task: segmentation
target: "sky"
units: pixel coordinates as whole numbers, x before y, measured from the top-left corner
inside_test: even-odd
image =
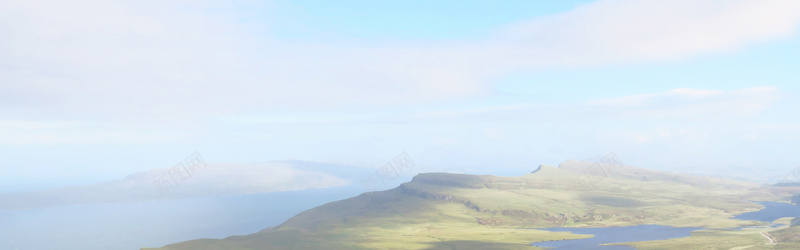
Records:
[[[246,163],[293,160],[342,164],[370,171],[406,151],[423,172],[441,171],[477,174],[522,175],[542,164],[556,165],[568,159],[589,160],[613,151],[628,165],[668,171],[770,182],[785,178],[800,162],[800,35],[800,0],[714,0],[480,1],[283,1],[9,1],[0,1],[0,184],[0,192],[83,184],[122,178],[130,173],[172,166],[197,150],[210,163]]]

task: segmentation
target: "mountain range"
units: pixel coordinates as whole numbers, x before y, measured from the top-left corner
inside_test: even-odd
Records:
[[[228,163],[208,164],[205,168],[195,169],[191,176],[185,175],[178,182],[166,187],[156,186],[156,180],[168,178],[171,168],[160,168],[131,174],[121,179],[94,184],[33,191],[0,193],[0,210],[17,210],[71,205],[116,203],[155,200],[163,200],[215,196],[223,196],[340,187],[355,183],[368,174],[369,170],[354,167],[301,161],[285,161],[281,162],[251,163]]]
[[[759,210],[764,207],[754,202],[788,202],[792,195],[800,193],[799,186],[774,186],[738,181],[670,173],[623,165],[615,162],[586,162],[570,160],[556,167],[543,165],[529,174],[513,177],[443,173],[424,173],[390,190],[364,193],[358,196],[326,204],[303,212],[279,225],[253,234],[222,239],[200,239],[167,245],[158,249],[450,249],[535,249],[530,243],[588,237],[567,232],[552,232],[543,229],[555,227],[612,227],[650,224],[678,227],[698,227],[703,229],[685,238],[656,241],[628,243],[637,247],[671,249],[685,247],[707,247],[711,240],[715,248],[790,248],[800,246],[795,236],[798,228],[785,225],[764,230],[765,222],[734,219],[735,215]],[[767,230],[778,243],[765,246]]]

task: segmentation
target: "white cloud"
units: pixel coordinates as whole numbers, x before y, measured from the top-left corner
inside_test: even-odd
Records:
[[[539,55],[540,63],[559,63],[575,65],[606,63],[663,61],[678,59],[715,52],[732,51],[754,43],[794,34],[800,21],[800,2],[789,0],[721,0],[703,1],[605,0],[588,4],[566,13],[540,18],[509,27],[505,35],[524,51],[529,51],[531,57]]]
[[[743,48],[748,45],[795,33],[800,15],[800,1],[660,1],[606,0],[588,4],[569,12],[510,25],[494,36],[481,40],[420,44],[346,44],[319,42],[292,43],[263,37],[256,30],[266,27],[236,21],[232,16],[245,15],[234,7],[204,2],[137,2],[84,0],[80,1],[5,1],[0,4],[0,33],[5,34],[0,47],[0,109],[18,119],[86,116],[88,120],[115,117],[149,118],[154,120],[177,119],[205,114],[224,114],[259,113],[288,107],[321,110],[355,104],[395,105],[412,103],[419,104],[485,94],[491,85],[484,80],[505,72],[554,66],[663,61]]]
[[[207,111],[216,112],[227,110],[224,105],[205,105],[214,94],[222,96],[230,92],[223,84],[223,80],[238,81],[244,58],[236,52],[236,46],[246,44],[248,40],[236,41],[237,26],[213,15],[202,16],[177,10],[181,7],[178,2],[159,1],[146,3],[118,1],[87,1],[7,1],[0,5],[0,31],[8,38],[0,46],[0,57],[4,66],[0,68],[0,92],[21,95],[23,100],[35,104],[22,107],[54,114],[79,115],[85,114],[122,116],[128,115],[170,116]],[[4,106],[15,107],[13,102]]]
[[[643,144],[660,145],[673,145],[678,144],[682,145],[691,144],[697,145],[707,142],[710,136],[708,132],[693,126],[674,128],[670,126],[657,126],[652,128],[648,128],[644,130],[628,130],[606,131],[602,132],[597,135],[597,139],[607,145],[616,143],[617,144],[639,145]]]
[[[7,145],[17,146],[22,145],[52,145],[75,144],[140,144],[173,142],[188,138],[195,134],[198,128],[189,124],[159,124],[158,128],[150,126],[142,126],[142,124],[125,124],[101,122],[55,121],[0,120],[0,146]]]
[[[520,105],[490,108],[485,108],[477,110],[457,111],[449,113],[439,112],[436,116],[459,120],[463,119],[485,121],[515,121],[524,120],[547,121],[585,121],[589,120],[598,121],[617,121],[621,119],[689,119],[693,120],[714,119],[732,119],[755,116],[761,113],[782,97],[780,91],[773,87],[758,87],[731,91],[702,90],[681,88],[658,93],[635,95],[614,98],[593,100],[581,103],[565,104]],[[421,119],[429,119],[431,115],[420,115]]]
[[[618,98],[589,101],[588,106],[596,108],[617,117],[621,116],[635,118],[714,118],[739,117],[755,115],[763,111],[776,101],[781,98],[779,91],[772,87],[760,87],[729,91],[717,91],[690,89],[676,89],[661,93],[629,96]]]

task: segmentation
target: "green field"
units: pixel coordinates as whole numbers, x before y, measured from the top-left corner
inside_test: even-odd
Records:
[[[418,175],[411,181],[391,190],[365,193],[356,197],[331,203],[303,212],[280,225],[251,235],[230,237],[223,239],[201,239],[168,245],[158,249],[476,249],[539,249],[529,245],[536,242],[587,237],[566,232],[552,232],[535,229],[553,227],[599,227],[653,224],[683,227],[703,227],[708,229],[694,232],[691,237],[660,241],[628,243],[640,249],[755,249],[792,247],[798,241],[796,228],[774,228],[762,227],[765,223],[732,219],[733,215],[762,209],[755,201],[788,201],[792,194],[800,193],[799,187],[782,187],[762,186],[751,183],[674,174],[631,167],[618,166],[602,175],[585,174],[589,163],[570,161],[558,167],[543,166],[534,173],[516,177],[479,176],[443,173],[427,173]],[[779,244],[766,244],[770,241],[762,232],[776,240]],[[726,228],[749,227],[738,232]]]

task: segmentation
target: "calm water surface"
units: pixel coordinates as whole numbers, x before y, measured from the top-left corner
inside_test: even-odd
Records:
[[[360,188],[344,187],[338,188],[231,196],[107,204],[78,205],[10,211],[0,211],[0,249],[20,250],[35,249],[71,249],[94,250],[139,249],[143,247],[157,247],[172,243],[201,238],[218,238],[255,233],[268,227],[277,225],[300,212],[325,203],[354,196],[361,192]]]
[[[637,225],[639,226],[623,227],[591,228],[548,228],[543,230],[558,232],[568,231],[577,234],[585,234],[594,235],[594,237],[583,239],[542,242],[533,243],[532,245],[540,247],[548,247],[556,249],[636,249],[629,246],[600,246],[602,244],[632,242],[637,241],[649,241],[688,237],[692,231],[698,230],[703,228],[689,227],[682,227],[682,228],[658,225]],[[766,207],[758,211],[741,214],[734,217],[735,219],[746,220],[753,220],[767,222],[771,222],[777,219],[785,217],[800,217],[800,207],[788,203],[772,202],[757,202]]]
[[[691,232],[703,228],[691,227],[674,227],[658,225],[636,225],[638,226],[622,227],[588,228],[547,228],[542,230],[557,232],[562,232],[566,231],[578,234],[589,234],[595,236],[591,238],[542,242],[533,243],[532,246],[556,248],[554,249],[636,249],[629,246],[601,246],[601,244],[659,240],[687,237]]]
[[[744,220],[751,220],[767,222],[771,222],[780,218],[787,217],[800,217],[800,207],[788,203],[774,202],[756,202],[766,207],[763,209],[758,211],[741,214],[734,217],[735,219]]]

